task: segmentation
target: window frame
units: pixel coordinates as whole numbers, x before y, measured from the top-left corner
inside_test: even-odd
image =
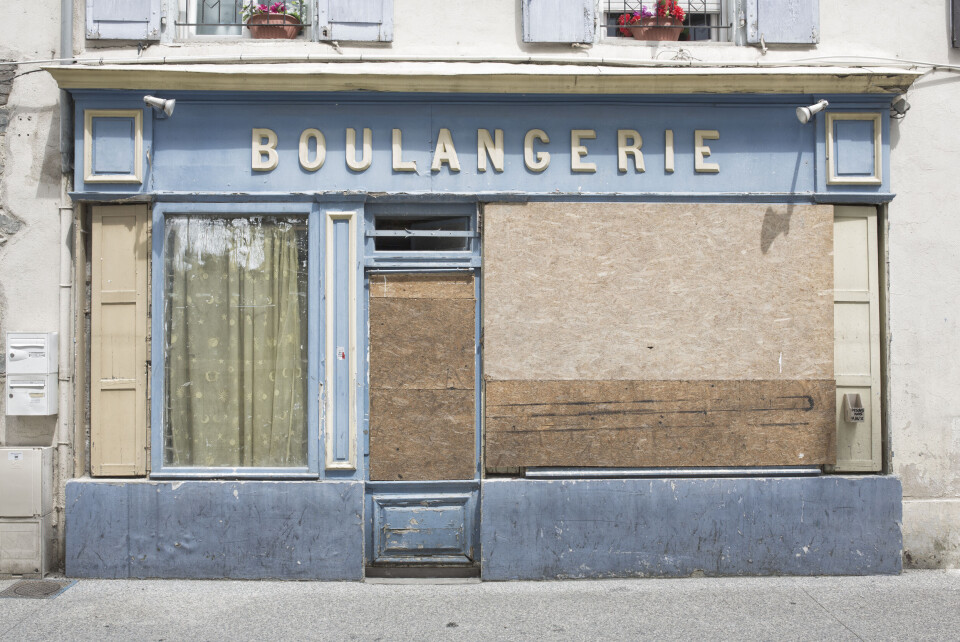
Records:
[[[631,37],[616,35],[616,28],[607,23],[607,15],[618,15],[627,11],[607,11],[607,5],[615,0],[599,0],[598,17],[599,41],[605,44],[636,45],[644,45],[675,44],[683,46],[694,45],[692,46],[743,44],[743,33],[744,27],[738,25],[737,16],[741,14],[744,4],[743,0],[715,0],[721,3],[721,11],[717,13],[697,12],[697,15],[716,16],[721,25],[725,22],[731,26],[727,29],[719,28],[711,29],[711,38],[706,40],[671,41],[664,43],[647,40],[636,40]],[[687,12],[689,7],[683,5],[697,0],[677,0]],[[657,0],[642,0],[644,3],[655,4]],[[639,4],[641,0],[634,1]],[[614,30],[613,36],[610,30]]]
[[[163,0],[167,5],[167,15],[176,15],[172,31],[172,42],[234,42],[248,40],[253,40],[251,32],[242,25],[239,34],[197,34],[197,25],[192,24],[186,25],[178,24],[182,18],[187,23],[197,23],[199,19],[199,5],[203,0]],[[316,0],[301,0],[304,17],[302,24],[304,28],[293,41],[313,41],[312,32],[313,20],[316,13]],[[252,0],[241,0],[241,10],[244,5]]]
[[[364,268],[406,269],[457,268],[479,268],[481,260],[480,255],[480,234],[479,230],[480,208],[476,201],[468,202],[448,202],[444,203],[418,202],[368,203],[364,209]],[[428,216],[440,218],[455,216],[469,217],[469,232],[474,235],[467,237],[470,241],[468,250],[407,251],[375,250],[375,220],[378,215],[385,215],[395,218]]]
[[[319,390],[322,361],[320,352],[324,320],[321,309],[322,283],[321,212],[317,203],[238,202],[178,203],[154,203],[152,215],[151,302],[150,308],[151,360],[148,365],[150,372],[150,415],[149,419],[151,478],[168,478],[205,479],[218,478],[241,479],[318,479],[324,475],[320,462],[320,399]],[[306,466],[292,467],[224,467],[172,466],[164,462],[164,431],[165,425],[164,404],[166,355],[163,342],[165,318],[164,272],[166,228],[167,218],[180,215],[196,215],[248,217],[259,216],[306,217],[308,230],[307,353],[307,386],[306,403],[307,441]]]

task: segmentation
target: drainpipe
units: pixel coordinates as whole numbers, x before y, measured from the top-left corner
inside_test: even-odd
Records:
[[[56,494],[58,559],[63,559],[65,540],[65,482],[76,474],[73,458],[72,429],[74,414],[73,375],[74,371],[73,256],[72,248],[74,233],[74,209],[68,194],[72,184],[71,179],[73,147],[72,102],[68,92],[59,90],[60,148],[62,165],[59,216],[59,290],[59,406],[56,449],[57,455]],[[73,0],[61,0],[60,47],[61,64],[73,64]]]

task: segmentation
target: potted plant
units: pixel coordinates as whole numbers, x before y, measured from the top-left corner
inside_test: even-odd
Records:
[[[294,39],[302,29],[302,8],[300,2],[287,2],[279,1],[272,4],[255,4],[243,5],[242,16],[254,39]]]
[[[659,41],[674,41],[679,39],[683,20],[685,14],[683,9],[676,0],[656,0],[654,11],[642,5],[638,11],[621,14],[618,20],[620,34],[629,35],[638,40]]]

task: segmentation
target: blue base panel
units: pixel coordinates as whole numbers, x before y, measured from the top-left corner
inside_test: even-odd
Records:
[[[530,481],[517,479],[484,481],[482,485],[480,541],[482,550],[481,577],[486,580],[527,580],[624,577],[679,577],[702,573],[709,576],[748,575],[847,575],[898,574],[901,570],[902,487],[898,478],[878,476],[852,478],[827,476],[811,478],[663,479]]]
[[[195,578],[361,580],[363,575],[363,513],[364,491],[362,482],[183,481],[179,482],[70,480],[67,484],[65,572],[70,577],[125,578]]]

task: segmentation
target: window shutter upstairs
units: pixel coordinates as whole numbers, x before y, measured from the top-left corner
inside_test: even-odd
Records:
[[[521,0],[523,37],[524,42],[564,43],[590,43],[594,41],[595,19],[595,0]]]
[[[160,32],[161,0],[86,0],[86,38],[93,39],[159,40]]]
[[[318,4],[318,22],[320,29],[320,40],[367,41],[392,41],[393,33],[393,0],[320,0]]]
[[[819,0],[747,0],[747,42],[755,43],[778,44],[809,44],[819,42]]]
[[[956,48],[960,47],[960,0],[951,0],[951,18],[952,40],[952,47]]]

